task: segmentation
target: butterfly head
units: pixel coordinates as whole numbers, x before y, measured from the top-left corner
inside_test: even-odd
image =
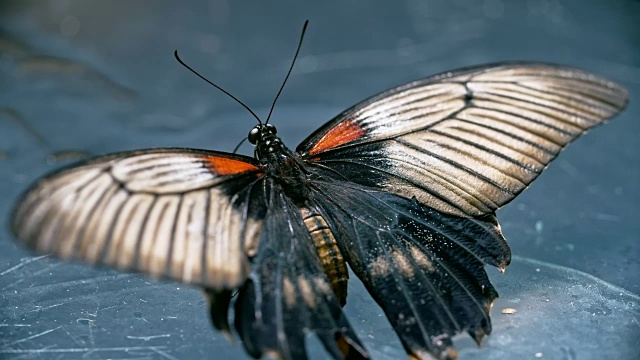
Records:
[[[249,133],[247,138],[250,143],[256,146],[258,153],[262,154],[273,153],[280,151],[283,147],[282,141],[280,139],[277,135],[277,130],[275,126],[271,124],[261,124],[255,126]]]

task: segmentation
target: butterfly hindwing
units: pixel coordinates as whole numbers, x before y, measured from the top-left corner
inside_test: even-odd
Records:
[[[354,272],[363,282],[377,303],[381,306],[409,354],[421,359],[433,353],[439,358],[452,359],[457,355],[450,338],[459,333],[467,332],[479,343],[492,330],[489,315],[492,302],[498,296],[484,270],[484,265],[489,264],[504,268],[510,262],[510,251],[492,214],[475,219],[447,215],[425,207],[414,200],[405,199],[393,194],[363,188],[356,184],[333,180],[325,173],[322,179],[313,183],[316,190],[314,197],[335,233],[342,252]]]
[[[247,282],[240,290],[238,299],[235,305],[235,324],[246,349],[255,357],[270,356],[277,359],[306,359],[305,338],[311,331],[318,337],[332,357],[336,359],[367,359],[368,355],[351,328],[343,314],[339,303],[326,276],[310,235],[302,220],[300,209],[267,182],[264,195],[269,198],[269,208],[256,255],[252,259],[252,269]]]
[[[178,149],[155,149],[104,156],[62,170],[41,179],[24,195],[12,218],[12,231],[28,246],[40,252],[52,253],[64,259],[76,259],[95,264],[109,265],[122,270],[134,270],[211,288],[222,289],[234,288],[243,283],[248,271],[247,249],[256,246],[266,208],[259,198],[251,198],[247,195],[255,185],[262,181],[262,173],[257,162],[251,158],[215,152]]]
[[[416,81],[379,94],[347,110],[323,126],[299,145],[297,150],[310,164],[332,169],[348,180],[410,198],[414,196],[423,204],[440,211],[457,216],[477,216],[491,213],[511,200],[531,183],[567,144],[590,128],[603,122],[623,109],[627,101],[627,91],[610,81],[573,68],[537,63],[507,63],[460,70]]]

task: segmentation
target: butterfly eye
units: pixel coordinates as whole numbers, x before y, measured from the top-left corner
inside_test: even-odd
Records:
[[[247,138],[250,143],[254,145],[255,145],[260,138],[260,129],[257,128],[259,127],[254,127],[249,133]]]
[[[277,129],[274,125],[270,124],[267,124],[265,125],[268,130],[273,134],[277,134]]]

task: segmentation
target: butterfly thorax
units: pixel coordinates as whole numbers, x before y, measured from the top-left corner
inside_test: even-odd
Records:
[[[272,178],[281,188],[284,193],[298,206],[301,215],[315,247],[321,264],[330,282],[332,289],[342,307],[346,302],[348,277],[348,273],[345,261],[338,247],[336,238],[323,216],[319,213],[306,205],[309,198],[308,180],[303,161],[298,154],[287,148],[276,134],[276,128],[272,125],[258,125],[249,133],[249,142],[256,144],[255,156],[265,168],[266,175]]]
[[[269,124],[265,125],[258,125],[252,129],[247,139],[256,146],[255,151],[255,156],[265,168],[265,173],[281,186],[284,193],[296,203],[302,204],[307,197],[308,193],[307,184],[307,177],[303,163],[299,156],[286,147],[280,138],[276,135],[277,133],[275,126]]]

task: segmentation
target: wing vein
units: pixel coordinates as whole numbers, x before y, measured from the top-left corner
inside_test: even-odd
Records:
[[[177,223],[180,219],[182,215],[183,207],[184,194],[179,194],[179,199],[177,205],[176,212],[172,224],[169,241],[167,248],[168,249],[167,260],[165,266],[164,272],[168,277],[172,272],[173,264],[173,251],[175,244],[176,235],[177,229]]]
[[[201,280],[203,283],[207,283],[208,275],[208,268],[207,264],[209,241],[209,221],[211,201],[211,189],[206,192],[204,219],[202,228],[202,233],[203,241],[201,255]],[[215,239],[212,241],[223,241],[223,239]]]
[[[556,153],[541,145],[533,141],[524,138],[504,130],[488,125],[477,122],[470,121],[465,119],[456,117],[455,120],[463,122],[472,126],[476,126],[494,131],[519,141],[525,143],[542,151],[555,157]],[[513,150],[522,154],[528,156],[528,154],[519,150],[517,146],[508,146],[508,144],[502,143],[502,145],[506,146]],[[484,134],[481,132],[475,132],[467,130],[463,128],[457,127],[457,129],[472,133],[476,135],[480,135],[484,137],[489,140],[493,140],[481,134]],[[539,136],[535,134],[533,135]]]
[[[147,209],[139,228],[138,233],[136,237],[134,252],[133,264],[132,264],[134,268],[139,268],[140,262],[140,251],[142,243],[142,238],[145,232],[148,221],[151,213],[158,199],[158,195],[154,195],[152,200]]]
[[[460,206],[452,202],[447,198],[429,188],[425,187],[409,178],[405,177],[399,175],[369,164],[353,160],[343,159],[325,159],[324,162],[340,163],[355,164],[369,168],[391,176],[396,177],[409,183],[423,190],[428,193],[432,196],[446,203],[460,211],[464,211]],[[437,173],[432,175],[437,176]]]
[[[520,167],[526,171],[530,171],[532,172],[539,173],[540,171],[532,168],[526,164],[523,163],[504,154],[494,150],[488,148],[482,145],[469,140],[464,139],[454,135],[441,131],[432,129],[432,132],[442,136],[450,138],[450,139],[459,141],[487,152],[491,154],[501,158],[514,164]],[[499,168],[496,170],[500,170]]]
[[[550,124],[520,114],[502,109],[496,108],[490,108],[485,106],[481,106],[476,103],[475,104],[472,100],[471,105],[474,108],[490,111],[494,111],[499,112],[515,117],[521,118],[524,120],[529,121],[542,126],[547,127],[553,130],[569,137],[573,138],[577,136],[576,134]],[[562,123],[566,123],[556,117],[548,114],[535,113],[542,115],[547,116]],[[569,123],[568,124],[574,127],[578,127],[575,124]],[[507,105],[511,106],[511,104],[500,103],[503,105]],[[582,132],[581,128],[579,132]]]
[[[428,155],[443,161],[489,184],[505,192],[515,195],[511,190],[496,182],[484,175],[451,159],[437,154],[400,139],[394,139],[396,142],[413,149],[427,154]],[[524,186],[527,186],[520,180],[502,172],[500,169],[485,162],[487,165],[492,167],[499,171],[506,177],[512,180],[520,183]],[[454,151],[460,151],[445,143],[437,142],[438,145]],[[451,180],[438,176],[444,182],[450,181]],[[404,163],[411,164],[410,162],[406,162]],[[434,172],[433,175],[437,176]],[[472,196],[474,195],[467,193]]]
[[[403,278],[398,276],[399,271],[396,265],[392,259],[392,257],[384,243],[380,237],[379,232],[381,231],[376,231],[376,236],[379,247],[383,251],[388,262],[394,269],[391,273],[395,279],[397,284],[402,287],[402,293],[407,302],[407,304],[410,308],[412,313],[417,315],[416,317],[424,339],[430,341],[429,334],[426,330],[419,312],[416,307],[412,298],[406,295],[411,293],[407,288],[407,287]],[[459,332],[460,326],[440,295],[436,289],[435,286],[431,280],[425,277],[426,282],[431,290],[436,300],[444,310],[447,316]],[[387,232],[393,240],[396,245],[400,245],[403,251],[406,254],[404,246],[402,246],[391,232]],[[409,257],[410,261],[413,263],[412,257]]]
[[[467,294],[472,301],[476,304],[486,321],[490,321],[483,307],[472,294],[467,287],[453,271],[439,258],[431,251],[419,241],[412,241],[411,243],[419,248],[424,252],[431,254],[431,259],[433,259],[454,279]],[[457,242],[453,239],[436,230],[439,233],[459,246],[464,249],[475,257],[479,260],[481,264],[485,264],[485,262],[464,246]],[[400,232],[404,233],[410,240],[412,237],[404,231],[400,229]],[[413,257],[409,257],[414,264],[418,266]],[[408,255],[407,248],[402,245],[406,255]],[[461,331],[460,327],[456,323],[458,331]],[[429,227],[430,229],[435,230],[433,227]]]
[[[573,122],[566,119],[568,118],[577,117],[591,124],[590,127],[598,123],[596,120],[590,119],[578,114],[573,114],[557,107],[545,105],[521,98],[510,96],[500,92],[490,91],[483,91],[482,94],[490,95],[489,97],[475,96],[473,98],[490,101],[519,108],[524,108],[531,111],[551,117],[563,123],[574,126],[580,126]],[[566,116],[566,118],[551,115],[546,109],[553,110]],[[527,104],[529,106],[523,106],[523,104]]]

